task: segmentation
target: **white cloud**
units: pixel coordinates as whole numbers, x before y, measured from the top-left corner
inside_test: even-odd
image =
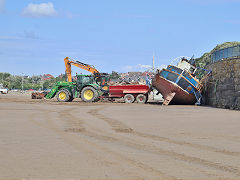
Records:
[[[152,70],[152,66],[150,65],[145,65],[139,64],[136,66],[142,70]]]
[[[57,14],[56,9],[55,11],[53,3],[49,2],[47,3],[34,4],[32,3],[28,4],[27,7],[23,9],[22,14],[23,16],[36,18],[41,17],[49,17],[56,16]]]
[[[139,70],[140,67],[140,71],[146,71],[147,70],[152,71],[153,69],[152,65],[146,65],[138,64],[137,66]],[[158,69],[162,70],[160,69],[165,68],[168,66],[163,64],[162,65],[154,67],[155,70]]]
[[[148,71],[152,71],[152,65],[145,65],[140,64],[136,65],[132,65],[134,66],[128,65],[124,66],[120,69],[124,72],[133,72],[138,71],[136,72],[141,71],[139,72]],[[159,69],[160,69],[160,70],[167,67],[168,66],[163,64],[154,68],[156,69],[154,70]]]
[[[160,69],[167,68],[167,65],[163,64],[155,68],[160,70],[162,70]]]
[[[5,8],[5,0],[0,0],[0,12],[3,12]]]
[[[135,67],[133,66],[127,65],[125,66],[124,66],[120,69],[125,72],[130,72],[135,71]]]

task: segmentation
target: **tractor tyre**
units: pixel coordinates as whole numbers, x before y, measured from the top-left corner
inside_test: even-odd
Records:
[[[147,98],[144,94],[140,94],[138,95],[137,95],[136,99],[137,103],[139,103],[143,104],[147,102]]]
[[[72,97],[74,96],[70,96],[70,98],[68,102],[72,102],[74,98]]]
[[[127,103],[133,103],[135,101],[135,97],[131,94],[126,94],[124,97],[124,102]]]
[[[64,90],[69,94],[69,98],[68,102],[72,102],[74,98],[73,97],[72,93],[67,89],[62,89]]]
[[[68,102],[72,102],[74,98],[73,97],[72,93],[67,89],[63,89],[69,94],[69,98]]]
[[[60,89],[62,90],[59,90],[56,96],[57,96],[57,100],[60,102],[68,102],[70,99],[70,95],[69,91],[65,89]]]
[[[98,93],[97,92],[93,87],[89,86],[84,88],[83,88],[81,92],[81,99],[85,102],[92,102],[96,101],[98,97]]]

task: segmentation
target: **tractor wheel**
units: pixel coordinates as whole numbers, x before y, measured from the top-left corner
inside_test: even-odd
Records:
[[[70,96],[69,102],[72,102],[74,98],[72,97],[74,96]]]
[[[70,91],[66,89],[65,89],[68,93],[69,94],[69,98],[68,102],[72,102],[74,98],[72,93],[70,93]]]
[[[142,103],[142,104],[147,102],[147,97],[143,94],[139,94],[138,96],[137,94],[136,100],[138,103]]]
[[[65,90],[67,89],[63,89],[59,91],[58,90],[57,96],[57,100],[61,102],[66,102],[70,100],[70,96],[69,91]]]
[[[69,93],[71,92],[67,89],[63,89],[69,94],[69,98],[68,102],[72,102],[74,98],[73,97],[72,93]]]
[[[135,100],[134,96],[131,94],[126,94],[124,97],[124,102],[127,103],[133,103]]]
[[[81,99],[85,102],[94,102],[97,98],[98,94],[97,96],[97,91],[92,87],[88,86],[88,87],[83,88],[81,92]]]

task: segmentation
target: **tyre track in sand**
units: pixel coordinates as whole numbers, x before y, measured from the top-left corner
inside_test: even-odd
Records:
[[[99,119],[103,120],[104,121],[111,126],[114,131],[117,132],[129,133],[133,133],[133,129],[127,126],[123,123],[119,121],[115,120],[111,118],[109,118],[99,113],[99,111],[103,110],[105,108],[103,105],[102,107],[88,111],[89,114],[98,118]]]
[[[77,119],[79,120],[74,120],[71,112],[75,109],[72,109],[68,111],[63,113],[60,111],[41,110],[37,109],[40,111],[44,112],[45,114],[47,124],[40,123],[32,119],[35,115],[31,116],[31,120],[34,124],[44,128],[49,129],[52,133],[52,131],[62,138],[61,139],[61,140],[75,149],[86,154],[90,157],[98,161],[100,161],[103,166],[111,166],[114,162],[108,160],[107,161],[105,157],[101,156],[102,153],[97,154],[94,150],[98,149],[107,153],[113,153],[91,142],[85,138],[77,135],[76,133],[79,133],[85,131],[85,129],[82,125],[80,128],[79,124],[84,125],[83,124],[83,123],[78,117]],[[67,124],[67,128],[64,127],[63,129],[58,127],[54,122],[54,120],[52,120],[52,113],[57,113],[59,117],[57,120],[60,120]],[[119,167],[118,173],[120,174],[124,172],[127,174],[131,174],[131,172],[127,171],[126,173],[126,169],[123,169],[123,167]],[[159,172],[158,171],[157,175],[165,178],[162,179],[170,179],[165,176]],[[142,180],[141,176],[136,178],[131,178],[131,179],[138,180]],[[77,129],[82,129],[79,131],[73,126],[76,124],[78,124],[78,128]],[[137,162],[131,161],[131,164],[137,165]],[[139,168],[147,168],[143,166],[143,167],[139,166]],[[85,145],[91,146],[87,148],[86,147]],[[124,158],[119,158],[117,159],[121,160]]]
[[[233,173],[239,177],[240,173],[238,167],[229,166],[205,160],[195,157],[187,156],[187,155],[165,150],[157,147],[142,144],[128,140],[125,140],[113,137],[99,135],[99,134],[89,131],[84,125],[83,121],[78,117],[73,116],[73,111],[78,108],[75,108],[63,113],[63,112],[56,110],[55,111],[40,109],[25,109],[19,108],[15,110],[21,111],[26,110],[30,111],[34,110],[37,111],[44,112],[46,116],[46,120],[47,124],[35,120],[35,115],[31,113],[29,117],[32,122],[39,126],[44,127],[50,130],[54,130],[56,134],[60,135],[65,142],[74,147],[80,151],[83,151],[91,156],[95,156],[93,151],[91,151],[91,148],[86,148],[81,145],[78,141],[82,141],[90,145],[94,148],[100,149],[100,150],[112,155],[121,161],[125,161],[132,165],[132,166],[137,167],[147,172],[163,177],[167,179],[176,179],[178,178],[168,176],[162,172],[155,169],[139,161],[132,158],[129,158],[117,152],[110,150],[104,146],[97,144],[86,138],[81,135],[92,137],[96,139],[103,140],[114,143],[118,143],[135,149],[141,149],[147,152],[151,152],[156,154],[169,156],[169,157],[178,159],[189,163],[193,163],[213,168],[227,172]],[[112,118],[106,117],[98,112],[106,107],[101,107],[89,111],[88,113],[93,116],[97,118],[106,122],[115,132],[120,133],[129,133],[137,136],[154,140],[192,147],[199,148],[228,155],[237,156],[236,152],[230,152],[223,150],[203,145],[193,144],[183,141],[178,141],[163,137],[134,131],[134,130],[123,123],[119,121]],[[59,119],[64,121],[68,125],[63,129],[59,128],[52,118],[52,113],[58,113]],[[107,164],[112,163],[102,158],[100,160]],[[75,135],[70,132],[77,132]],[[97,155],[95,159],[99,159]],[[13,108],[8,110],[14,110]],[[76,135],[80,133],[80,136]]]
[[[31,112],[28,116],[28,120],[33,123],[33,124],[42,128],[45,128],[55,133],[60,136],[63,141],[78,150],[83,152],[107,165],[111,164],[113,162],[108,161],[104,158],[99,159],[99,156],[94,153],[91,149],[97,149],[113,156],[114,156],[114,159],[118,159],[120,163],[126,165],[126,163],[136,168],[140,168],[142,172],[150,173],[158,177],[164,177],[161,179],[180,179],[175,177],[168,175],[152,167],[147,165],[140,161],[133,158],[129,158],[125,156],[120,153],[110,150],[104,146],[94,143],[88,138],[85,138],[88,137],[113,143],[119,143],[119,139],[107,136],[100,135],[89,131],[83,126],[83,121],[78,117],[77,119],[72,113],[76,108],[63,112],[62,111],[42,109],[36,108],[26,109],[18,108],[17,110],[22,111],[26,111]],[[52,117],[52,113],[55,113],[55,117],[57,112],[59,117],[58,119],[66,123],[66,127],[60,128],[54,123],[54,119]],[[40,113],[39,114],[43,115],[43,121],[38,121],[36,114]],[[136,146],[132,146],[131,143],[123,143],[123,145],[137,149]],[[78,142],[81,142],[92,146],[92,148],[87,148]],[[85,137],[79,136],[74,136],[77,134],[81,134],[85,136]],[[125,132],[127,131],[122,131],[117,130],[117,132]],[[119,122],[117,128],[121,127]],[[142,179],[142,176],[136,179]],[[75,129],[82,129],[79,131]],[[16,109],[8,109],[10,110],[14,110]],[[132,172],[127,172],[130,174]],[[120,144],[122,143],[120,140]],[[77,125],[77,127],[74,126]]]
[[[81,138],[80,142],[81,141],[83,141],[93,147],[93,149],[97,149],[106,153],[106,154],[110,154],[121,163],[126,164],[126,162],[130,165],[136,168],[139,168],[144,171],[163,178],[159,178],[162,179],[169,179],[174,180],[172,179],[178,180],[178,179],[172,176],[168,176],[162,172],[153,168],[153,167],[147,165],[133,158],[130,158],[123,155],[121,153],[115,152],[107,148],[102,145],[97,144],[85,138],[86,136],[89,137],[93,137],[94,135],[84,127],[83,126],[83,122],[79,117],[77,118],[70,113],[76,109],[77,108],[74,108],[69,111],[65,111],[64,113],[60,112],[59,114],[60,118],[59,117],[60,120],[64,119],[64,122],[66,122],[70,128],[68,128],[63,131],[60,129],[56,128],[56,126],[53,121],[49,120],[52,118],[48,118],[48,124],[51,129],[53,129],[70,144],[80,150],[82,150],[82,146],[79,146],[79,138]],[[111,164],[111,162],[107,161],[106,160],[102,158],[101,161],[105,162],[107,164]],[[78,126],[77,130],[78,129],[82,129],[79,131],[74,129],[76,128],[73,126],[77,124]],[[70,136],[72,137],[66,138],[66,133]],[[84,139],[81,135],[85,135]],[[73,132],[69,135],[68,132]],[[129,175],[132,172],[128,172]],[[143,179],[140,176],[139,179]],[[75,134],[76,136],[73,135]],[[79,134],[80,136],[77,135]]]
[[[21,108],[15,109],[10,108],[4,110],[13,110],[26,111],[30,112],[28,116],[28,120],[35,125],[55,132],[56,134],[60,136],[63,141],[76,149],[85,153],[97,160],[100,160],[103,164],[110,165],[114,162],[106,160],[103,156],[99,157],[99,154],[97,154],[91,149],[102,151],[107,154],[111,154],[114,158],[116,160],[120,162],[120,167],[122,163],[126,167],[126,163],[136,168],[141,169],[141,172],[151,173],[151,174],[160,178],[161,179],[177,180],[179,179],[172,176],[169,176],[156,169],[141,162],[133,158],[126,157],[120,153],[112,151],[102,145],[97,144],[86,139],[86,134],[88,138],[89,137],[93,137],[94,135],[87,131],[84,126],[84,122],[78,117],[78,118],[72,115],[72,111],[76,110],[78,108],[71,108],[70,110],[64,111],[40,109],[40,108],[34,109],[36,108],[26,109]],[[52,117],[52,113],[58,114],[59,118],[57,118],[65,123],[65,127],[63,129],[57,126],[54,122]],[[40,112],[40,114],[44,114],[45,121],[39,122],[36,118],[36,112]],[[91,146],[91,148],[87,148],[81,144],[87,144]],[[142,180],[142,177],[132,178],[135,180]],[[119,173],[126,171],[126,168],[119,170]],[[77,135],[83,133],[85,137],[79,136]],[[132,174],[129,170],[126,174]],[[133,176],[137,176],[139,175],[133,174]]]
[[[124,146],[129,147],[136,150],[143,150],[148,153],[151,153],[159,155],[164,155],[162,154],[156,153],[156,151],[149,151],[149,149],[146,149],[142,148],[143,146],[138,144],[137,145],[135,144],[130,143],[130,141],[123,141],[117,138],[111,136],[111,134],[107,135],[102,135],[98,133],[89,132],[85,131],[87,132],[82,132],[83,134],[84,135],[88,137],[94,138],[94,139],[103,141],[110,142],[113,144],[123,145]],[[216,177],[220,178],[221,176],[219,175],[210,173],[203,170],[197,169],[197,171],[198,171],[204,174],[209,177]],[[106,134],[106,132],[104,132],[99,129],[98,128],[98,132],[102,132],[102,133]],[[171,179],[179,179],[179,178],[171,176]],[[189,169],[196,171],[196,169],[189,167]],[[145,144],[144,147],[149,146]]]
[[[81,132],[81,134],[85,135],[85,136],[93,138],[97,140],[109,142],[113,144],[121,145],[127,147],[129,147],[133,149],[138,150],[140,149],[146,151],[144,152],[158,154],[160,153],[154,153],[154,152],[141,148],[143,147],[135,144],[134,146],[132,143],[128,143],[132,141],[125,142],[127,141],[122,141],[121,139],[113,137],[115,134],[109,133],[95,126],[91,126],[91,131],[88,130],[88,131]],[[128,128],[125,124],[122,128],[123,123],[119,123],[118,121],[117,125],[114,125],[114,128],[117,128],[116,132],[125,132],[123,133],[129,132]],[[219,179],[220,177],[220,176],[216,174],[210,173],[204,170],[198,169],[197,170],[197,172],[198,171],[204,174],[209,177],[214,178],[218,177]],[[171,179],[177,179],[179,178],[175,177],[171,176]],[[196,171],[194,168],[190,167],[188,168]],[[144,145],[146,147],[150,145]],[[113,121],[110,122],[113,123]],[[132,129],[131,132],[133,131]],[[91,109],[90,111],[92,111]],[[127,132],[126,130],[127,128]],[[160,155],[162,155],[161,153]],[[122,126],[119,126],[120,125]],[[120,129],[121,128],[123,129]]]
[[[239,152],[230,152],[225,150],[219,149],[213,147],[202,145],[189,143],[189,142],[182,141],[178,141],[174,140],[164,137],[148,134],[143,133],[135,131],[134,130],[123,123],[119,121],[112,118],[107,117],[102,114],[98,112],[102,110],[107,107],[106,106],[102,107],[91,110],[88,113],[104,121],[112,127],[112,128],[115,132],[130,133],[137,136],[154,140],[180,145],[191,147],[203,150],[206,150],[233,156],[238,156]],[[117,138],[113,141],[117,141],[129,146],[135,148],[139,149],[140,148],[146,151],[154,153],[161,155],[165,155],[174,158],[190,163],[193,163],[201,165],[206,167],[210,167],[219,170],[227,172],[234,174],[239,177],[240,175],[240,171],[238,167],[236,167],[215,162],[213,162],[203,159],[197,157],[189,156],[179,153],[158,148],[151,145],[145,145],[130,141],[119,139]],[[102,138],[106,139],[106,136]]]
[[[81,151],[98,160],[99,160],[99,157],[95,156],[93,152],[92,153],[92,148],[86,148],[86,146],[81,146],[83,145],[79,144],[79,137],[76,139],[72,138],[72,135],[65,132],[81,132],[86,128],[80,126],[82,123],[76,123],[73,121],[71,121],[72,116],[70,112],[72,111],[70,109],[69,114],[67,114],[54,110],[49,110],[43,109],[37,108],[39,109],[16,109],[17,110],[23,111],[27,110],[31,113],[28,116],[28,120],[35,125],[39,127],[47,129],[51,132],[53,132],[60,136],[63,141],[76,149]],[[67,121],[67,128],[62,129],[58,128],[56,124],[53,122],[51,114],[56,112],[56,116],[60,115],[60,119],[65,118]],[[39,122],[36,118],[36,113],[32,111],[36,111],[41,113],[38,114],[44,114],[44,118],[45,118],[43,122]],[[102,162],[106,164],[111,164],[111,162],[101,159]],[[81,139],[80,142],[84,141],[84,139]],[[11,110],[15,110],[15,109],[11,109]],[[77,125],[76,129],[75,125]],[[80,129],[81,131],[78,130]]]
[[[103,120],[111,126],[114,131],[118,132],[122,132],[131,133],[137,135],[141,137],[148,138],[154,140],[161,141],[174,144],[187,146],[192,147],[197,149],[206,150],[219,153],[226,155],[229,155],[238,157],[240,156],[240,152],[236,152],[228,151],[224,149],[220,149],[213,147],[205,145],[191,143],[184,141],[175,140],[165,137],[150,134],[134,131],[134,130],[123,123],[119,121],[112,118],[107,117],[99,113],[99,111],[103,110],[105,107],[101,107],[99,108],[88,111],[90,112],[88,113],[98,118]]]
[[[70,112],[62,112],[64,111],[59,112],[59,116],[62,118],[66,119],[66,121],[65,122],[67,127],[65,127],[64,131],[67,132],[82,132],[86,130],[84,126],[84,123],[79,117],[77,121],[75,120],[76,118],[77,117],[73,116],[71,112],[75,110],[76,108],[73,109],[72,108]]]
[[[211,167],[240,175],[240,173],[237,167],[227,166],[205,160],[199,158],[186,156],[186,155],[168,151],[159,149],[156,151],[153,146],[151,149],[143,145],[131,142],[122,142],[122,140],[111,137],[105,136],[101,136],[101,135],[88,132],[86,134],[85,129],[86,128],[82,126],[83,122],[78,119],[78,121],[75,121],[76,117],[72,115],[71,111],[75,110],[73,109],[67,113],[59,112],[60,111],[43,110],[37,109],[37,111],[42,111],[46,113],[46,114],[51,113],[59,113],[60,118],[65,118],[68,125],[64,130],[66,132],[84,132],[84,134],[97,139],[101,139],[107,141],[115,142],[118,141],[124,143],[124,144],[136,149],[140,148],[146,150],[144,151],[149,151],[170,156],[189,162],[193,162]],[[231,155],[235,156],[239,154],[239,152],[231,152],[207,146],[189,143],[184,141],[178,141],[163,137],[158,136],[134,131],[133,129],[118,121],[113,119],[114,118],[109,118],[99,113],[99,111],[104,109],[106,107],[101,107],[89,111],[88,113],[100,119],[105,121],[106,123],[110,125],[115,132],[130,133],[141,137],[148,138],[153,140],[162,141],[179,145],[183,145],[187,146],[201,149],[206,150],[210,150],[227,155]],[[32,111],[36,109],[26,109],[18,108],[14,110],[25,111]],[[44,127],[49,128],[41,123],[33,120],[34,124]],[[0,110],[12,110],[14,109],[10,108],[9,109],[5,108]],[[35,115],[33,113],[30,118],[33,119]],[[49,119],[51,118],[46,118]]]

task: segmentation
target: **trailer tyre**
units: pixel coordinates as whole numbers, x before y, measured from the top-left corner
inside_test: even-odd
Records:
[[[139,94],[138,96],[137,94],[136,100],[138,103],[142,103],[142,104],[147,102],[147,97],[143,94]]]
[[[70,95],[68,91],[64,89],[60,90],[59,90],[57,94],[57,100],[60,102],[68,102],[70,99]]]
[[[135,100],[134,96],[131,94],[126,94],[124,97],[124,102],[127,103],[133,103]]]
[[[92,87],[88,86],[88,87],[83,88],[81,92],[81,99],[85,102],[93,102],[97,100],[98,94],[96,90]]]

